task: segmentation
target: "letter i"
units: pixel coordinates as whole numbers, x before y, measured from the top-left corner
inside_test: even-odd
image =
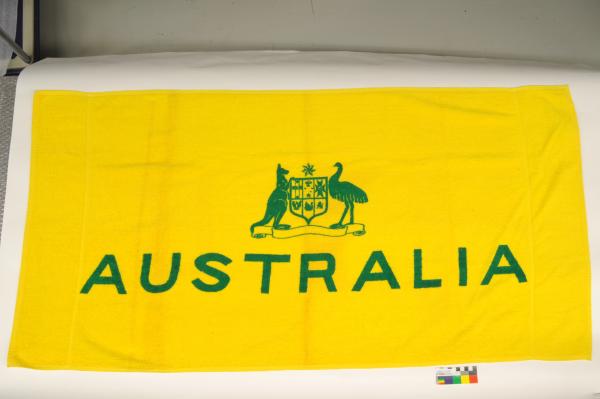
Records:
[[[458,256],[459,278],[459,286],[466,286],[467,284],[467,249],[463,247],[459,247],[458,250]]]

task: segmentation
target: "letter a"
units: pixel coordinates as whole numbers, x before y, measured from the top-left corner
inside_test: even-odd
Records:
[[[114,255],[107,254],[102,259],[97,267],[84,285],[81,290],[81,294],[88,294],[94,284],[111,285],[111,284],[115,286],[119,294],[126,294],[126,292],[119,270],[116,259]],[[107,266],[109,267],[111,274],[110,276],[102,276],[103,271]]]
[[[508,245],[499,245],[495,255],[489,268],[481,284],[482,285],[488,285],[495,274],[514,274],[519,282],[520,283],[528,282],[527,281],[525,274],[511,251]],[[503,257],[508,261],[509,266],[499,266],[500,263]]]
[[[352,290],[353,291],[361,291],[364,285],[368,281],[387,281],[391,289],[399,289],[400,286],[382,251],[373,251],[367,261]],[[380,264],[381,272],[373,272],[373,269],[376,263]]]

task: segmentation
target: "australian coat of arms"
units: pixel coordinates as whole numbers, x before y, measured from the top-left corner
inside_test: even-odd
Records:
[[[338,169],[331,177],[323,176],[315,176],[315,167],[309,163],[303,166],[302,171],[305,176],[287,178],[289,171],[285,169],[279,164],[276,171],[276,185],[268,199],[264,218],[253,224],[250,229],[252,237],[259,238],[270,236],[274,238],[289,238],[309,234],[337,237],[349,234],[359,236],[366,233],[365,225],[354,221],[354,209],[355,203],[366,203],[368,199],[367,194],[357,186],[347,181],[339,181],[343,170],[343,165],[338,162],[333,166]],[[338,222],[325,226],[312,223],[314,219],[327,213],[329,206],[329,197],[344,204],[344,209]],[[281,223],[282,219],[288,210],[293,215],[303,220],[304,224],[296,226]]]

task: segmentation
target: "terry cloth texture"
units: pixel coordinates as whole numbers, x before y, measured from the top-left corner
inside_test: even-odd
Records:
[[[29,203],[15,320],[8,365],[47,369],[159,371],[292,369],[385,367],[533,359],[564,360],[591,358],[590,274],[577,123],[568,87],[436,89],[412,88],[288,91],[143,91],[94,93],[47,91],[35,93]]]

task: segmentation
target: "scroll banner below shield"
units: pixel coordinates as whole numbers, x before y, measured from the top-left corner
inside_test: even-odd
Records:
[[[364,235],[366,232],[364,224],[356,223],[342,226],[341,228],[331,228],[323,226],[313,225],[307,225],[286,229],[275,229],[270,226],[259,226],[254,231],[253,238],[263,238],[267,236],[271,236],[278,239],[285,239],[303,235],[318,235],[334,237],[338,237],[350,234],[357,236]]]

